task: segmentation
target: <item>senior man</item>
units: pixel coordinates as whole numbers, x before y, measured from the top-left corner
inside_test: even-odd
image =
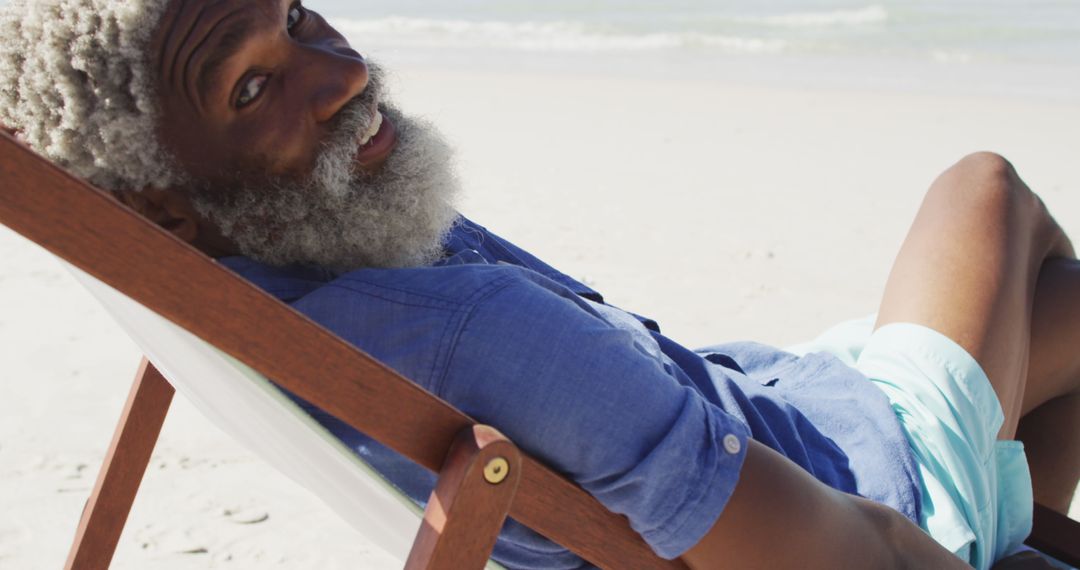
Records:
[[[112,193],[138,211],[480,421],[496,426],[528,452],[570,477],[614,512],[622,513],[661,557],[680,557],[692,567],[988,567],[1018,545],[1030,527],[1032,494],[1061,511],[1067,509],[1080,471],[1076,424],[1080,403],[1080,268],[1064,233],[1004,159],[987,152],[966,157],[934,181],[893,269],[875,323],[844,323],[794,354],[745,341],[693,351],[662,335],[654,321],[607,305],[601,295],[456,213],[450,149],[433,128],[395,109],[383,96],[381,74],[318,15],[294,0],[11,0],[0,15],[0,119],[39,152]],[[426,500],[434,476],[310,405],[314,416],[417,501]],[[510,520],[496,547],[494,558],[513,568],[579,568],[583,561]]]

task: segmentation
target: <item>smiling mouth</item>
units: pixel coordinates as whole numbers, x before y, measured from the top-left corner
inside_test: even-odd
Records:
[[[370,127],[359,139],[360,145],[356,154],[356,161],[363,170],[372,171],[378,168],[389,156],[395,147],[397,142],[396,130],[392,122],[377,110]]]

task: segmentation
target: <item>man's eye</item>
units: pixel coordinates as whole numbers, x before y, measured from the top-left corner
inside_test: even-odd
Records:
[[[290,30],[303,19],[305,11],[303,7],[300,4],[296,4],[289,8],[286,25],[287,30]]]
[[[267,79],[267,75],[259,75],[251,78],[245,82],[237,98],[236,107],[240,108],[244,107],[254,101],[261,93]]]

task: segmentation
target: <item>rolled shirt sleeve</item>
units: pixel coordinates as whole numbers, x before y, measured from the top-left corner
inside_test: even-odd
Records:
[[[460,332],[445,377],[437,380],[434,392],[477,420],[497,427],[526,452],[578,483],[610,510],[628,517],[631,525],[661,557],[672,559],[694,546],[713,525],[734,490],[747,447],[748,429],[742,421],[704,399],[699,392],[681,382],[646,331],[614,323],[581,299],[556,285],[524,273],[476,305]]]

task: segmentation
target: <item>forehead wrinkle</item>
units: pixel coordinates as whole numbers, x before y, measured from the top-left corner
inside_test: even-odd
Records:
[[[171,50],[173,56],[171,65],[169,67],[169,78],[171,82],[177,82],[177,68],[181,65],[180,62],[183,52],[183,48],[189,41],[192,35],[195,31],[205,12],[209,8],[208,3],[202,3],[199,8],[195,17],[191,20],[181,40],[175,45],[175,49]],[[179,9],[175,19],[180,19],[188,1],[184,0]],[[176,26],[174,25],[169,34],[170,39]],[[165,47],[163,52],[169,48]]]
[[[161,41],[158,53],[158,67],[161,79],[167,82],[172,80],[171,66],[167,67],[167,63],[166,59],[169,54],[169,47],[172,45],[174,36],[178,28],[176,20],[183,12],[188,0],[178,0],[178,3],[174,9],[166,12],[165,20],[161,24],[163,27],[164,36]]]

